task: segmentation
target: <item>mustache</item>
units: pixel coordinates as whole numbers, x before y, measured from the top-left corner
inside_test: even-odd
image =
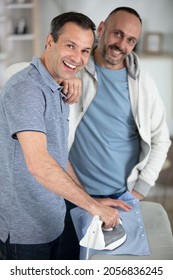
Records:
[[[124,49],[119,48],[116,44],[112,44],[114,45],[109,45],[109,48],[113,50],[118,51],[122,54],[124,55],[125,54],[123,50]]]

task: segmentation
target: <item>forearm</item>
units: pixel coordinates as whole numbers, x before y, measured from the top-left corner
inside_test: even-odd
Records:
[[[77,176],[76,177],[76,173],[75,173],[71,163],[69,160],[67,166],[67,171],[68,175],[72,178],[77,185],[83,189],[84,189],[83,185],[82,184],[79,180]]]
[[[39,182],[41,184],[45,187],[50,191],[70,201],[78,206],[83,208],[89,211],[94,213],[94,207],[96,206],[97,202],[94,201],[91,197],[87,195],[81,186],[81,184],[78,184],[71,175],[74,176],[73,171],[71,174],[72,169],[68,163],[68,172],[70,169],[70,174],[67,174],[63,169],[51,156],[47,155],[46,156],[45,158],[41,160],[43,164],[39,167],[41,168],[36,167],[35,171],[31,171],[31,173]]]

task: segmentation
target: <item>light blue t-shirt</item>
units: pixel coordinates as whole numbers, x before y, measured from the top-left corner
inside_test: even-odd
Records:
[[[129,96],[127,69],[115,70],[106,69],[97,65],[96,67],[98,78],[98,90],[96,95],[80,123],[77,129],[74,143],[70,152],[70,160],[72,163],[75,171],[80,180],[86,188],[89,193],[93,195],[109,195],[119,193],[126,191],[126,180],[131,170],[138,161],[139,149],[139,136],[135,122],[132,113]]]

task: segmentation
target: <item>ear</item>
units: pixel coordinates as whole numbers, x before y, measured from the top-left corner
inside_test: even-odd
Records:
[[[46,47],[47,49],[51,48],[51,47],[54,42],[53,38],[51,34],[48,34],[46,38]]]
[[[104,23],[105,22],[101,21],[97,29],[97,34],[98,38],[100,38],[104,30]]]

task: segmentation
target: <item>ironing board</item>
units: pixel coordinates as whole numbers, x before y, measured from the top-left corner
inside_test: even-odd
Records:
[[[122,255],[108,255],[97,253],[91,255],[90,259],[93,260],[150,260],[148,259],[155,260],[173,260],[173,238],[170,223],[167,214],[165,210],[161,204],[152,202],[143,201],[139,203],[142,214],[149,245],[150,247],[151,255],[147,256]]]

